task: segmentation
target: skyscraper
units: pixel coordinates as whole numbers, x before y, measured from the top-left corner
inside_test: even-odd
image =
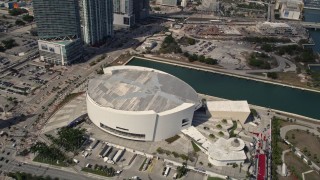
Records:
[[[79,0],[80,12],[82,31],[83,40],[86,44],[93,45],[104,42],[107,37],[113,35],[113,5],[112,0]]]
[[[123,26],[129,26],[129,27],[135,24],[135,19],[133,11],[133,0],[113,0],[113,7],[114,19],[113,24]]]
[[[37,25],[39,39],[38,43],[39,45],[40,59],[48,63],[58,65],[67,65],[74,61],[82,58],[82,47],[81,34],[80,23],[79,8],[77,0],[33,0],[34,13],[35,17],[35,21]]]
[[[114,22],[113,20],[114,25],[126,26],[130,27],[134,25],[134,24],[142,19],[146,18],[149,14],[149,0],[113,0],[113,2]]]
[[[36,24],[38,29],[38,35],[40,39],[66,39],[64,38],[73,39],[81,37],[80,24],[79,9],[78,5],[77,0],[33,0],[33,4]]]
[[[149,8],[150,1],[148,0],[132,0],[134,1],[134,5],[133,10],[134,8],[134,14],[136,22],[140,22],[139,21],[144,19],[149,16],[149,10],[150,6]]]

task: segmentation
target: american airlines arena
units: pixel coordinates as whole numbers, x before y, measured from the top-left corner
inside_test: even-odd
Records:
[[[117,66],[104,68],[104,74],[89,81],[87,95],[86,99],[88,115],[92,122],[101,129],[116,136],[129,139],[143,141],[160,141],[166,139],[175,135],[183,129],[191,126],[194,111],[198,109],[201,105],[198,95],[194,89],[186,83],[178,78],[167,73],[153,69],[135,66]]]

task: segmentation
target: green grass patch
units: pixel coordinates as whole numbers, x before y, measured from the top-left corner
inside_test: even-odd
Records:
[[[49,158],[38,155],[32,160],[36,162],[48,164],[56,166],[64,167],[68,167],[68,164],[64,162],[60,161],[59,160],[59,164],[57,164],[57,160],[53,160]]]
[[[145,158],[139,169],[139,171],[142,171],[143,166],[145,163],[147,159],[148,158]]]
[[[166,142],[170,144],[174,142],[175,141],[181,137],[179,135],[175,135],[175,136],[169,138],[165,140]]]
[[[236,133],[235,135],[234,131],[237,127],[237,121],[232,121],[233,123],[233,125],[229,133],[231,139],[231,137],[236,137]]]
[[[273,149],[272,150],[272,158],[271,175],[276,179],[278,178],[278,174],[276,170],[277,170],[277,166],[282,164],[282,160],[281,157],[283,149],[279,146],[279,144],[282,140],[280,136],[281,119],[277,118],[278,117],[273,117],[271,123],[271,127],[272,139],[271,144]]]
[[[99,175],[109,177],[113,177],[114,175],[114,171],[111,172],[110,170],[110,172],[101,170],[97,170],[89,168],[84,167],[83,169],[82,167],[82,171],[90,173]]]
[[[209,180],[224,180],[224,179],[216,177],[210,177],[210,176],[206,179]]]
[[[193,149],[194,149],[194,152],[199,152],[201,150],[195,142],[191,141]]]

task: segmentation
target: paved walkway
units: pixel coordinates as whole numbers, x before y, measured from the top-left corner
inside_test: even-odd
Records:
[[[284,150],[282,153],[282,157],[281,155],[282,162],[285,162],[285,155],[286,153],[291,151],[291,149],[286,149],[288,150]]]
[[[285,126],[280,129],[280,135],[282,139],[285,139],[286,134],[288,131],[297,129],[305,131],[308,130],[311,132],[309,133],[314,133],[315,135],[319,135],[320,137],[320,133],[316,130],[312,128],[307,127],[299,125],[287,125],[289,126]],[[297,152],[304,156],[304,157],[307,161],[309,159],[308,156],[306,156],[303,152],[302,153],[300,149],[296,147],[296,154]],[[313,162],[312,161],[311,167],[316,168],[314,169],[320,170],[320,167],[316,164]],[[283,150],[282,157],[282,161],[285,162],[284,160],[284,156],[287,151],[286,149],[284,152]],[[290,150],[291,149],[287,150],[290,151]]]
[[[313,170],[308,170],[310,171],[307,171],[303,173],[302,174],[302,179],[305,180],[305,174],[313,172]]]
[[[315,135],[319,135],[320,137],[320,133],[317,130],[303,126],[299,125],[287,125],[289,126],[285,126],[280,129],[280,135],[282,139],[285,139],[286,134],[288,131],[297,129],[306,131],[307,130],[311,131],[310,132],[310,133],[314,133]]]

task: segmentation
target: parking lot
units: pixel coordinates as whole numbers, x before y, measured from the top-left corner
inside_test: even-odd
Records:
[[[199,40],[195,45],[185,46],[181,46],[182,50],[185,51],[189,52],[191,54],[203,55],[206,57],[210,57],[214,59],[217,59],[219,64],[220,65],[227,69],[249,69],[249,67],[247,67],[245,55],[250,52],[249,48],[249,44],[246,44],[246,42],[227,41],[211,40]]]
[[[26,65],[16,68],[12,69],[7,75],[0,80],[0,89],[9,96],[16,95],[19,97],[27,96],[29,94],[35,89],[46,84],[47,82],[56,77],[59,73],[55,71],[47,70],[44,67],[31,64],[26,64]]]

